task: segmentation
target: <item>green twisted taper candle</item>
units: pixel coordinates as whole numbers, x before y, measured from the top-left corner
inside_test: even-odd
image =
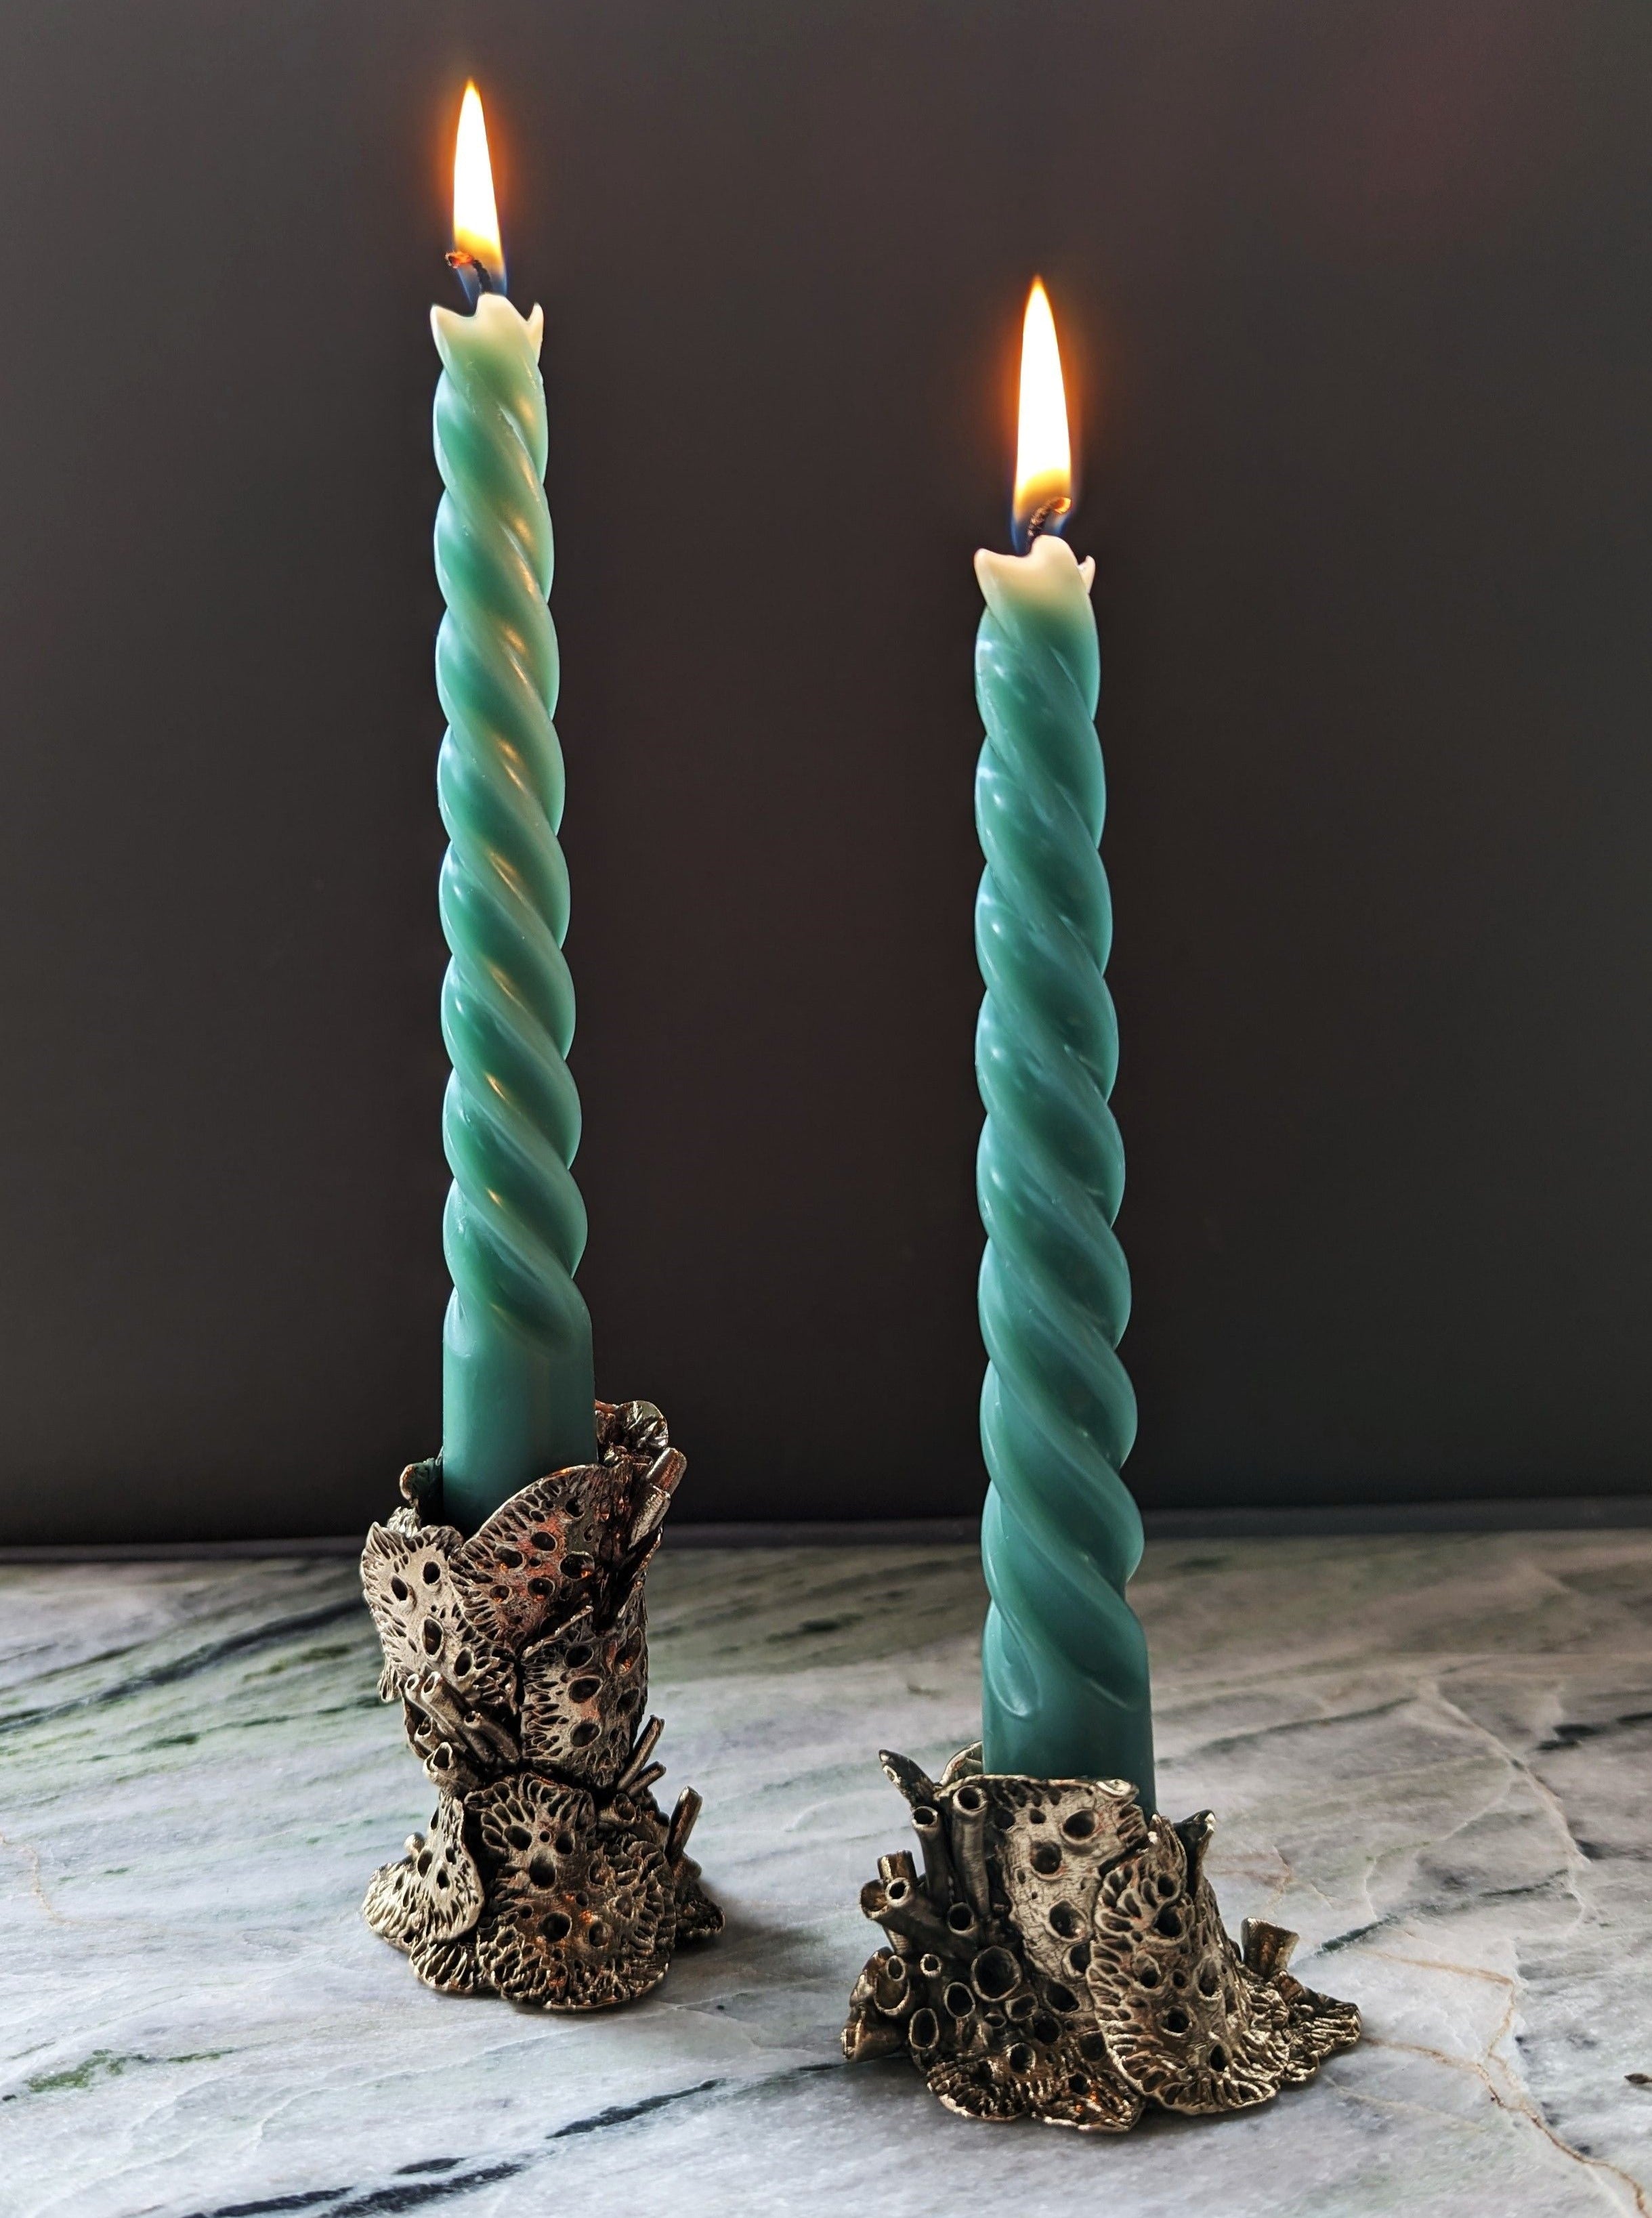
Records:
[[[1111,943],[1111,899],[1098,851],[1106,799],[1095,720],[1100,657],[1090,592],[1094,567],[1046,533],[1022,557],[979,552],[975,567],[987,604],[978,634],[975,684],[986,735],[976,779],[977,821],[986,864],[976,908],[976,947],[985,989],[977,1038],[977,1075],[986,1116],[978,1161],[978,1193],[987,1239],[979,1285],[979,1314],[989,1360],[982,1403],[982,1441],[991,1478],[981,1541],[991,1602],[983,1647],[984,1759],[987,1770],[1042,1777],[1119,1777],[1133,1781],[1150,1810],[1155,1795],[1146,1639],[1124,1593],[1142,1551],[1140,1515],[1119,1473],[1135,1436],[1135,1397],[1116,1351],[1130,1306],[1127,1267],[1113,1228],[1124,1183],[1121,1142],[1109,1104],[1117,1063],[1117,1023],[1103,976]]]
[[[453,1176],[443,1228],[452,1292],[444,1324],[443,1475],[446,1515],[468,1530],[536,1476],[594,1459],[593,1360],[589,1315],[573,1278],[586,1241],[586,1211],[569,1168],[580,1138],[580,1103],[565,1060],[574,1029],[574,994],[562,947],[569,915],[568,878],[557,837],[564,802],[564,769],[552,719],[560,678],[556,641],[547,604],[554,567],[551,526],[543,482],[548,446],[538,307],[525,320],[500,291],[481,290],[470,315],[434,308],[432,325],[443,366],[434,403],[434,446],[444,489],[435,527],[435,566],[446,607],[435,654],[438,693],[448,722],[438,763],[440,810],[450,840],[440,877],[440,916],[451,957],[442,989],[442,1031],[452,1066],[444,1107],[444,1141]],[[476,284],[488,282],[469,253],[455,257]]]

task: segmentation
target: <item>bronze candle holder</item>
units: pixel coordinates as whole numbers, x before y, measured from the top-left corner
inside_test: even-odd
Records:
[[[904,2053],[945,2107],[964,2116],[1003,2122],[1021,2117],[1096,2132],[1127,2132],[1150,2106],[1196,2116],[1246,2110],[1313,2078],[1326,2058],[1359,2041],[1358,2010],[1303,1986],[1286,1968],[1297,1936],[1270,1924],[1245,1920],[1240,1950],[1229,1940],[1202,1866],[1214,1823],[1207,1812],[1177,1824],[1145,1813],[1128,1782],[984,1775],[978,1745],[961,1752],[935,1782],[902,1756],[883,1753],[885,1772],[908,1800],[924,1864],[921,1875],[907,1851],[884,1857],[860,1899],[864,1913],[884,1929],[889,1945],[871,1957],[854,1990],[842,2046],[850,2061]]]
[[[376,1872],[363,1905],[368,1924],[406,1955],[421,1982],[447,1993],[490,1993],[556,2012],[591,2010],[637,1999],[665,1978],[676,1943],[712,1936],[724,1923],[686,1849],[701,1799],[685,1788],[668,1821],[650,1790],[665,1769],[652,1759],[662,1720],[649,1717],[644,1577],[686,1461],[652,1403],[595,1404],[599,1461],[550,1474],[512,1496],[469,1539],[440,1519],[440,1460],[410,1466],[401,1476],[402,1508],[370,1530],[362,1559],[363,1588],[384,1650],[380,1698],[402,1703],[407,1739],[438,1794],[428,1833],[411,1836],[403,1857]]]

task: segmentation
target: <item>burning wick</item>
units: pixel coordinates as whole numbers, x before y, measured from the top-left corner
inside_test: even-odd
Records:
[[[456,273],[469,306],[473,308],[482,293],[503,293],[505,288],[501,278],[486,263],[467,250],[456,248],[446,254],[445,260]]]
[[[1059,493],[1040,505],[1025,518],[1017,520],[1015,535],[1020,544],[1020,551],[1024,552],[1033,541],[1046,531],[1062,532],[1073,505],[1071,495]]]

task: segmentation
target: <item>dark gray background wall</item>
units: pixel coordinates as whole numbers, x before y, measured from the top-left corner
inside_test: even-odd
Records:
[[[474,70],[489,98],[517,299],[546,304],[582,1093],[600,1380],[661,1401],[691,1453],[693,1515],[793,1518],[958,1512],[978,1498],[973,1276],[972,548],[1003,541],[1014,340],[1027,278],[1046,275],[1085,400],[1078,548],[1098,556],[1129,1192],[1121,1228],[1138,1280],[1127,1356],[1143,1403],[1133,1481],[1150,1506],[1637,1490],[1649,1474],[1652,1075],[1652,20],[1637,0],[24,0],[7,10],[0,191],[9,239],[0,422],[0,809],[3,1538],[219,1536],[357,1527],[438,1430],[438,1049],[427,304],[446,295],[444,164],[459,84]]]

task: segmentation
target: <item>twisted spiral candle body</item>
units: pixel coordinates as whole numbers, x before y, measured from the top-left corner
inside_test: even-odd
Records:
[[[534,1477],[594,1458],[590,1318],[572,1277],[586,1242],[585,1209],[569,1169],[580,1136],[580,1102],[565,1060],[574,1029],[574,989],[562,946],[568,920],[568,874],[557,838],[564,797],[563,765],[552,719],[558,685],[557,645],[548,608],[553,539],[543,483],[548,435],[539,357],[541,312],[525,320],[501,294],[484,293],[469,317],[435,308],[432,325],[444,367],[434,403],[434,447],[444,487],[435,530],[436,567],[446,608],[437,645],[438,689],[448,723],[438,760],[439,806],[450,839],[440,880],[440,915],[451,957],[443,988],[442,1028],[452,1069],[444,1107],[444,1143],[453,1176],[443,1230],[453,1290],[444,1325],[443,1474],[447,1516],[469,1530]]]
[[[986,1113],[977,1180],[987,1242],[978,1295],[988,1360],[982,1407],[983,1444],[991,1482],[983,1521],[983,1557],[991,1601],[984,1640],[983,1724],[986,1769],[1041,1777],[1123,1777],[1153,1806],[1152,1755],[1146,1640],[1124,1592],[1142,1550],[1140,1516],[1119,1474],[1135,1434],[1135,1397],[1115,1349],[1128,1316],[1128,1269],[1112,1228],[1123,1186],[1122,1147],[1109,1104],[1117,1060],[1116,1022],[1103,975],[1111,939],[1110,899],[1098,851],[1104,810],[1104,774],[1094,725],[1100,660],[1089,588],[1093,569],[1047,535],[1022,558],[979,554],[977,572],[988,604],[977,637],[977,696],[987,734],[976,779],[977,819],[986,863],[976,911],[977,951],[986,991],[977,1038],[978,1077]]]

